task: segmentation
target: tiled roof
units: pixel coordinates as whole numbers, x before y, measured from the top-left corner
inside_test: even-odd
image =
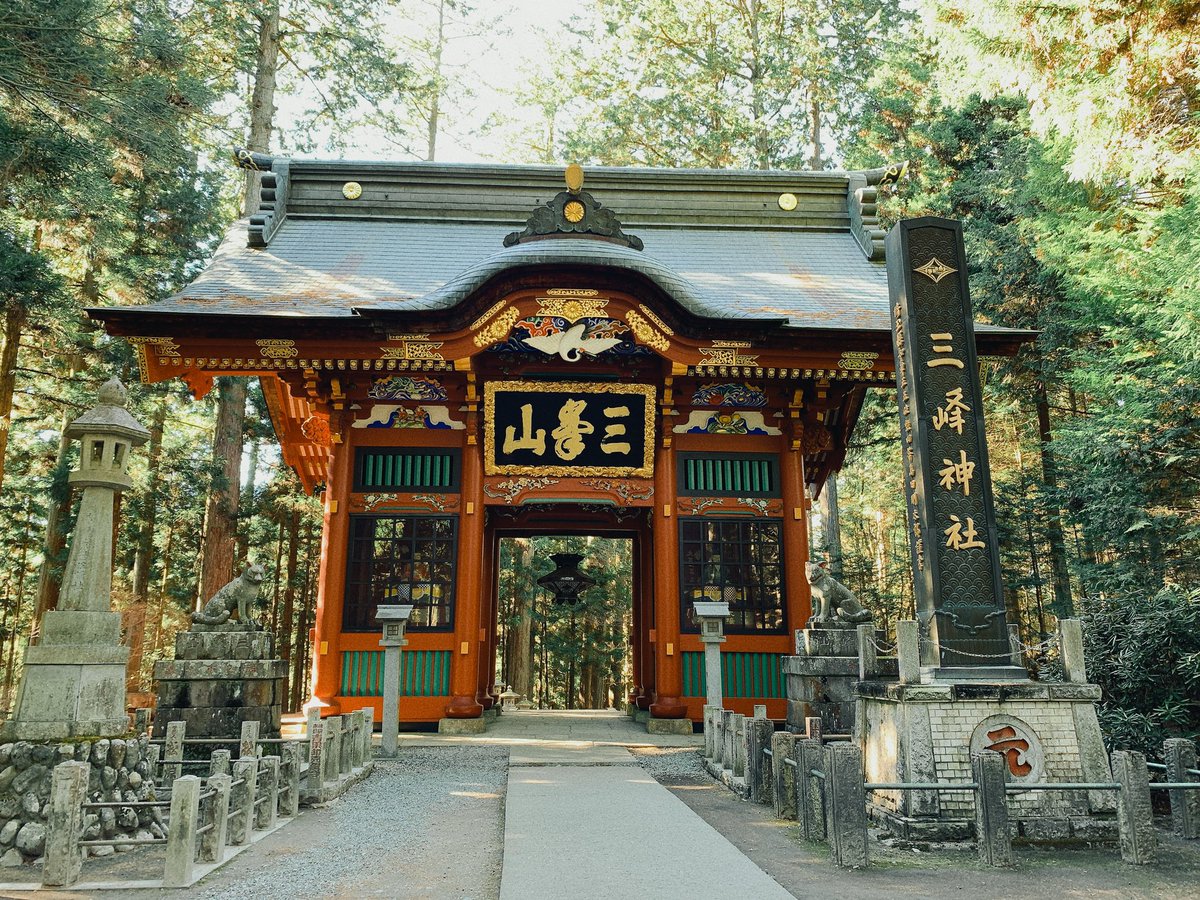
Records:
[[[286,219],[265,249],[248,248],[244,221],[229,232],[207,269],[175,297],[142,310],[198,314],[309,316],[351,316],[355,308],[424,309],[451,307],[495,272],[518,265],[576,262],[628,268],[644,273],[699,316],[785,319],[800,327],[888,329],[887,284],[883,263],[867,261],[850,234],[798,232],[670,228],[642,228],[643,252],[589,239],[547,240],[501,249],[508,226],[443,223]]]
[[[889,325],[885,263],[867,258],[859,243],[863,225],[854,190],[867,183],[859,173],[692,172],[677,170],[597,170],[588,186],[619,218],[628,207],[625,229],[644,240],[643,252],[591,238],[552,238],[502,248],[503,236],[523,226],[531,197],[546,198],[553,190],[554,171],[543,167],[466,167],[397,164],[356,169],[365,164],[276,161],[267,213],[266,246],[248,247],[248,221],[238,222],[227,235],[207,268],[177,296],[137,310],[138,315],[159,313],[220,315],[349,317],[375,310],[425,310],[450,308],[498,273],[516,267],[569,263],[626,268],[642,273],[698,316],[782,320],[795,328],[888,331]],[[788,219],[776,201],[784,189],[800,194],[797,218]],[[342,182],[361,177],[364,201],[356,205],[341,196]]]

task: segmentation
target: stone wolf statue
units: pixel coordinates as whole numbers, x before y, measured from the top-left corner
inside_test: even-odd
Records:
[[[871,621],[871,613],[863,607],[854,594],[844,585],[832,577],[821,564],[809,562],[806,566],[806,573],[810,586],[816,612],[809,621],[809,625],[836,624],[852,625]]]
[[[192,613],[192,622],[208,625],[220,625],[229,621],[232,613],[236,608],[238,621],[246,625],[258,626],[257,621],[251,616],[251,610],[258,596],[265,574],[263,567],[257,564],[252,564],[240,575],[225,585],[209,600],[201,611]]]

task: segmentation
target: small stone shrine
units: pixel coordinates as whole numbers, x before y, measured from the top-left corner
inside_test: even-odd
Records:
[[[863,749],[867,783],[964,783],[972,781],[972,756],[988,749],[1004,756],[1009,785],[1112,781],[1094,705],[1101,689],[1086,682],[1079,622],[1062,619],[1059,638],[1065,683],[1030,682],[1006,622],[974,336],[960,223],[927,217],[898,223],[887,237],[887,255],[897,381],[917,620],[897,622],[898,680],[868,677],[856,686],[855,740]],[[1116,835],[1113,819],[1093,815],[1113,809],[1112,793],[1080,791],[1020,791],[1009,795],[1009,815],[1017,836],[1029,840],[1088,840]],[[878,790],[871,792],[873,814],[901,836],[924,839],[962,839],[973,829],[974,794],[961,790]]]
[[[274,637],[249,614],[264,576],[261,566],[253,565],[223,588],[193,618],[191,629],[176,636],[175,659],[156,662],[154,672],[157,689],[157,709],[154,722],[154,736],[164,736],[168,722],[181,720],[186,723],[186,737],[238,738],[243,721],[258,721],[262,737],[278,737],[280,733],[286,663],[274,655]],[[235,609],[239,620],[230,620]]]

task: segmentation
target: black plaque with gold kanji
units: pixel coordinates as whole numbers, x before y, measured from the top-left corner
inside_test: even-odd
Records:
[[[887,237],[887,260],[902,439],[909,540],[912,553],[917,613],[926,640],[922,653],[922,664],[942,668],[1010,666],[1010,657],[978,368],[961,224],[954,220],[922,218],[899,222]]]

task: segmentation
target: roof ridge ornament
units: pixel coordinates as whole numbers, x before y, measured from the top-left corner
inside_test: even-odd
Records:
[[[509,233],[504,239],[503,246],[510,247],[527,241],[563,237],[594,237],[640,250],[645,246],[639,237],[625,234],[620,222],[612,211],[606,208],[589,193],[582,190],[585,174],[578,164],[570,164],[564,174],[567,190],[561,191],[544,205],[535,209],[527,221],[524,230]]]

